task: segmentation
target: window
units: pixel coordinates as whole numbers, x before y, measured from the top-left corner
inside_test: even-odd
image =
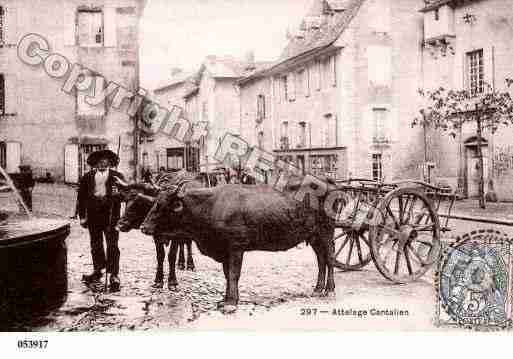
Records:
[[[208,121],[208,103],[207,101],[203,101],[202,104],[202,121]]]
[[[297,89],[297,95],[300,96],[304,91],[305,71],[306,70],[302,69],[296,73],[296,84],[295,88]]]
[[[280,148],[283,149],[288,149],[289,147],[289,142],[288,127],[288,123],[289,122],[285,121],[283,122],[282,122],[280,131],[281,135],[280,140]]]
[[[310,96],[310,81],[311,71],[310,67],[307,67],[305,71],[305,75],[304,88],[305,95],[306,97]]]
[[[434,11],[434,15],[435,21],[439,21],[439,9],[437,9]]]
[[[316,73],[317,79],[316,88],[317,90],[321,90],[322,86],[322,64],[320,60],[317,60],[316,63]]]
[[[168,148],[166,151],[167,157],[167,161],[166,166],[168,170],[179,170],[184,168],[184,149],[182,148]]]
[[[287,76],[283,76],[282,78],[281,76],[282,90],[282,97],[283,101],[287,101],[288,99],[288,89]]]
[[[0,6],[0,47],[2,47],[5,41],[5,28],[4,24],[5,24],[4,8]]]
[[[101,10],[78,10],[78,42],[79,46],[102,46],[104,41],[104,37],[103,14]]]
[[[6,160],[7,162],[6,153],[6,146],[5,142],[0,142],[0,167],[4,168],[5,170],[6,166]]]
[[[377,181],[381,181],[383,179],[382,164],[382,155],[380,154],[372,154],[372,176],[373,180]]]
[[[263,122],[262,121],[266,116],[265,100],[265,96],[262,94],[261,94],[257,96],[257,122],[259,123]]]
[[[386,131],[386,127],[387,109],[383,108],[373,108],[373,122],[374,127],[373,132],[373,142],[381,142],[386,141],[387,137]]]
[[[0,74],[0,115],[6,114],[5,113],[5,99],[6,95],[5,90],[5,81],[4,74]]]
[[[306,127],[306,122],[300,122],[299,125],[299,130],[298,147],[301,148],[305,148],[306,146],[306,140],[307,138],[306,133],[307,125]]]
[[[292,101],[294,101],[296,97],[295,75],[294,73],[291,73],[286,77],[287,81],[286,90],[287,100]]]
[[[470,92],[472,96],[483,93],[484,89],[484,72],[483,53],[483,49],[478,50],[467,53],[468,69],[468,83]]]
[[[264,147],[264,133],[263,131],[259,131],[257,134],[257,145],[259,149],[263,149]]]
[[[332,147],[336,146],[337,124],[336,117],[331,114],[326,114],[323,119],[322,130],[322,147]]]
[[[335,55],[334,54],[331,58],[331,82],[333,87],[336,87],[337,83],[337,69],[336,64],[337,56]]]

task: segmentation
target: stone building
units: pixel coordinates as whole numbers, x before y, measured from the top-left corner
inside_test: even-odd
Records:
[[[208,132],[207,137],[201,140],[199,146],[199,166],[201,171],[213,169],[218,165],[214,158],[214,154],[224,135],[229,132],[240,136],[241,122],[241,108],[239,88],[237,84],[237,80],[261,69],[269,64],[264,62],[255,62],[253,54],[249,53],[244,61],[230,56],[207,56],[194,78],[195,86],[189,88],[184,97],[185,102],[186,118],[193,123],[202,122],[207,124]]]
[[[422,30],[422,18],[419,11],[424,1],[400,0],[315,0],[303,20],[299,29],[289,36],[289,41],[280,58],[270,68],[240,80],[244,138],[261,144],[266,150],[274,152],[277,157],[293,163],[305,172],[328,175],[335,178],[362,177],[389,180],[393,179],[407,152],[416,145],[416,137],[403,137],[402,128],[408,127],[416,102],[415,94],[421,75],[420,49]],[[265,103],[265,115],[261,115],[263,99]]]
[[[489,84],[495,89],[501,91],[507,90],[505,79],[513,77],[513,48],[511,40],[513,36],[513,9],[510,1],[496,0],[468,1],[450,1],[432,0],[421,8],[424,24],[424,45],[422,49],[423,77],[419,87],[430,89],[440,86],[455,89],[466,89],[477,95],[485,91],[485,84]],[[435,167],[435,174],[454,186],[459,185],[464,194],[472,197],[478,194],[477,149],[477,136],[475,124],[469,123],[459,133],[455,139],[431,132],[429,133],[428,152]],[[513,127],[502,127],[494,134],[484,132],[482,148],[484,155],[485,193],[489,188],[492,179],[499,200],[513,200],[513,149],[512,145]]]
[[[145,4],[145,0],[56,0],[40,1],[18,0],[1,0],[0,5],[0,164],[10,172],[16,172],[20,164],[31,165],[37,177],[48,172],[56,179],[74,183],[88,169],[85,163],[88,153],[97,149],[108,148],[120,152],[121,161],[119,169],[129,177],[135,174],[137,145],[134,135],[134,120],[125,111],[108,108],[108,101],[94,107],[84,100],[88,93],[73,90],[69,93],[62,91],[74,64],[78,64],[89,69],[91,74],[104,76],[106,83],[113,81],[127,90],[137,93],[139,86],[139,45],[138,41],[139,23]],[[47,74],[43,65],[31,66],[23,63],[17,55],[17,43],[28,33],[38,34],[48,41],[50,52],[62,55],[69,61],[70,68],[64,76],[53,78]]]
[[[162,133],[156,133],[141,137],[140,160],[142,167],[155,171],[163,166],[167,170],[176,170],[184,168],[190,171],[199,171],[199,150],[197,144],[191,143],[182,143],[174,138]],[[159,86],[153,91],[151,100],[159,105],[171,110],[175,107],[179,107],[185,116],[185,107],[186,109],[185,97],[190,91],[196,88],[194,73],[184,71],[180,69],[173,69],[171,78],[165,83]]]

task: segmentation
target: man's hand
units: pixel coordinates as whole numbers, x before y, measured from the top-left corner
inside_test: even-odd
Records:
[[[87,220],[85,219],[80,219],[80,224],[83,228],[87,228]]]
[[[123,180],[117,176],[113,176],[114,182],[118,185],[122,187],[126,187],[125,188],[129,186],[128,183]]]

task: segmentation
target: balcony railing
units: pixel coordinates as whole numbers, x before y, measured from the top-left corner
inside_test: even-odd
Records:
[[[282,136],[280,139],[280,149],[282,150],[286,150],[290,148],[290,142],[288,137]]]

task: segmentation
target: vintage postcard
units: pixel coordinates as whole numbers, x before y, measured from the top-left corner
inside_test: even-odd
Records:
[[[513,318],[513,62],[513,0],[45,0],[0,0],[0,331],[7,333],[104,332],[291,331],[431,332],[435,333],[510,332]],[[18,349],[46,348],[48,341],[19,336]]]

